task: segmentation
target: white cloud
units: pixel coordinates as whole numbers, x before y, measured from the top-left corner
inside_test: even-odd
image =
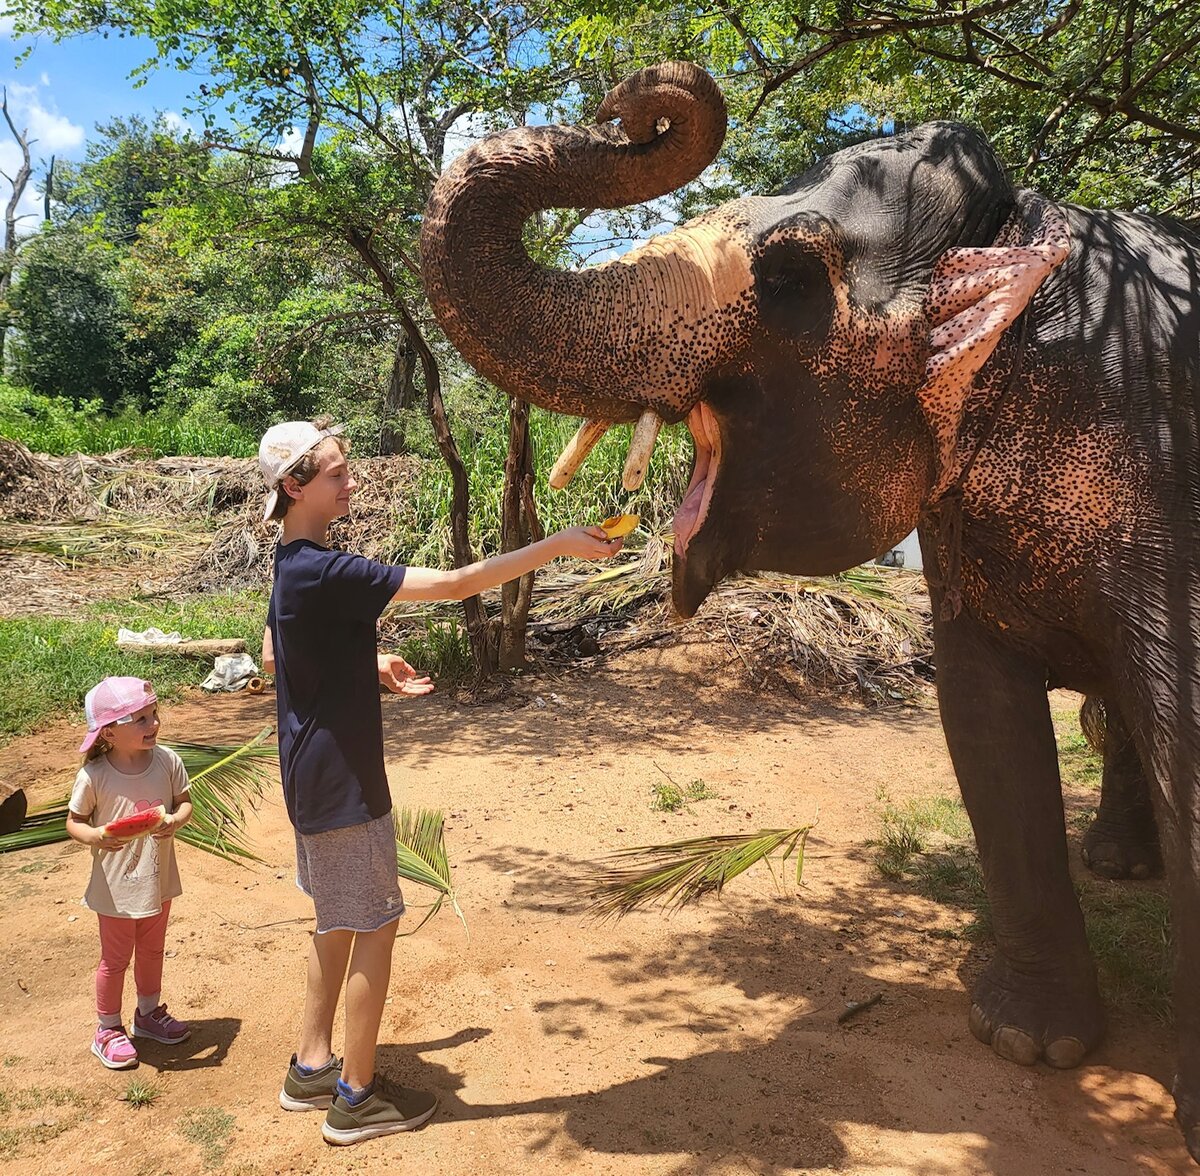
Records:
[[[41,85],[48,88],[50,84],[50,79],[48,74],[46,71],[42,71],[39,76]]]
[[[85,138],[84,128],[73,123],[53,109],[53,102],[44,103],[37,87],[9,82],[6,86],[12,118],[19,129],[27,130],[36,154],[48,154],[71,150],[82,146]]]
[[[28,134],[33,173],[17,209],[19,233],[33,232],[43,217],[43,199],[36,187],[44,182],[48,156],[74,151],[84,145],[85,130],[57,113],[52,100],[44,98],[36,85],[9,82],[5,84],[11,117],[18,129]],[[0,123],[0,169],[7,177],[15,177],[22,164],[21,151],[7,127]],[[11,185],[0,178],[0,208],[6,207],[11,193]]]
[[[161,116],[168,129],[181,138],[196,137],[196,128],[181,115],[174,111],[165,111]]]

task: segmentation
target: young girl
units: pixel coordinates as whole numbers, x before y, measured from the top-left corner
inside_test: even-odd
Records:
[[[150,683],[135,677],[108,677],[89,691],[84,702],[89,730],[79,750],[86,755],[71,796],[66,826],[69,836],[92,849],[92,873],[83,903],[98,915],[102,956],[96,974],[96,1003],[99,1023],[90,1048],[103,1065],[113,1070],[137,1066],[138,1054],[123,1026],[121,1007],[125,973],[132,957],[138,999],[131,1034],[171,1045],[189,1037],[189,1026],[171,1016],[160,999],[165,935],[171,901],[182,892],[174,852],[173,835],[189,821],[192,812],[186,771],[177,753],[156,744],[159,725],[156,694]],[[168,814],[152,836],[125,841],[106,836],[107,823],[160,804]]]

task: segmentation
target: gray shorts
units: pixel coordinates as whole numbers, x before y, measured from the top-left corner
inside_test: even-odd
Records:
[[[318,933],[339,930],[366,932],[377,930],[403,915],[405,908],[398,881],[396,858],[396,832],[391,813],[366,823],[311,835],[296,832],[297,886],[314,900]]]

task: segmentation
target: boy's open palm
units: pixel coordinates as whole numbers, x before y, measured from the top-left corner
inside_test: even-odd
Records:
[[[379,654],[377,657],[379,682],[393,693],[413,696],[429,694],[435,687],[428,675],[420,676],[400,655],[390,654]]]

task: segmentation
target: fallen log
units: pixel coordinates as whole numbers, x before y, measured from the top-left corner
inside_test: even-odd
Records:
[[[170,655],[209,658],[224,654],[246,653],[246,643],[244,639],[237,638],[221,639],[187,639],[174,642],[151,643],[117,639],[117,647],[127,653],[139,653],[155,655]]]

